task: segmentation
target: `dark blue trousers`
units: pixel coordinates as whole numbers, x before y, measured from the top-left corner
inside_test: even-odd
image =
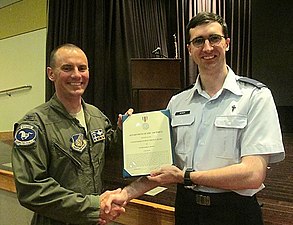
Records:
[[[175,205],[175,224],[178,225],[263,225],[263,223],[261,208],[255,196],[249,197],[240,195],[233,192],[209,194],[210,193],[197,192],[187,189],[182,185],[178,185],[177,189]]]

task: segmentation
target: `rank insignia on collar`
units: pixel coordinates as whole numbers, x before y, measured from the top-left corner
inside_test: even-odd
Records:
[[[87,141],[83,139],[83,134],[79,133],[81,134],[76,134],[71,137],[71,146],[72,150],[74,150],[81,153],[86,147],[87,145]]]
[[[91,134],[92,139],[94,143],[104,140],[105,140],[105,135],[102,129],[97,129],[99,130],[95,130],[90,132]]]
[[[15,138],[14,143],[18,146],[29,146],[35,143],[36,142],[37,132],[37,131],[34,126],[26,124],[22,124],[17,130],[15,134]]]

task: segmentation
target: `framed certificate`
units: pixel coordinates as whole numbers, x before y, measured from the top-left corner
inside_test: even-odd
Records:
[[[123,116],[123,168],[123,177],[127,177],[147,175],[153,170],[163,165],[169,164],[169,165],[173,164],[173,152],[170,119],[170,114],[169,110],[163,110],[159,111],[155,111],[133,114],[130,116]]]

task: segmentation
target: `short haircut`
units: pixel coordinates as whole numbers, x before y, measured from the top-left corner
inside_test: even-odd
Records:
[[[197,26],[204,24],[215,22],[217,22],[222,26],[223,32],[224,37],[227,38],[228,36],[228,28],[226,23],[222,17],[214,13],[208,12],[200,12],[190,20],[186,27],[186,40],[188,44],[190,41],[190,29],[194,28]]]
[[[73,44],[69,43],[64,43],[66,44],[62,44],[56,47],[52,50],[50,54],[49,65],[51,68],[55,68],[56,64],[56,54],[58,50],[62,48],[71,49],[77,49],[82,50],[79,47]]]

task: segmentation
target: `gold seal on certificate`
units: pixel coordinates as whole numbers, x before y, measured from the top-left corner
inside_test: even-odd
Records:
[[[169,165],[173,164],[173,156],[171,136],[170,118],[170,114],[169,110],[163,110],[159,111],[155,111],[133,114],[130,116],[123,116],[123,161],[124,165],[123,172],[123,177],[147,175],[153,170],[163,165],[169,164]]]

